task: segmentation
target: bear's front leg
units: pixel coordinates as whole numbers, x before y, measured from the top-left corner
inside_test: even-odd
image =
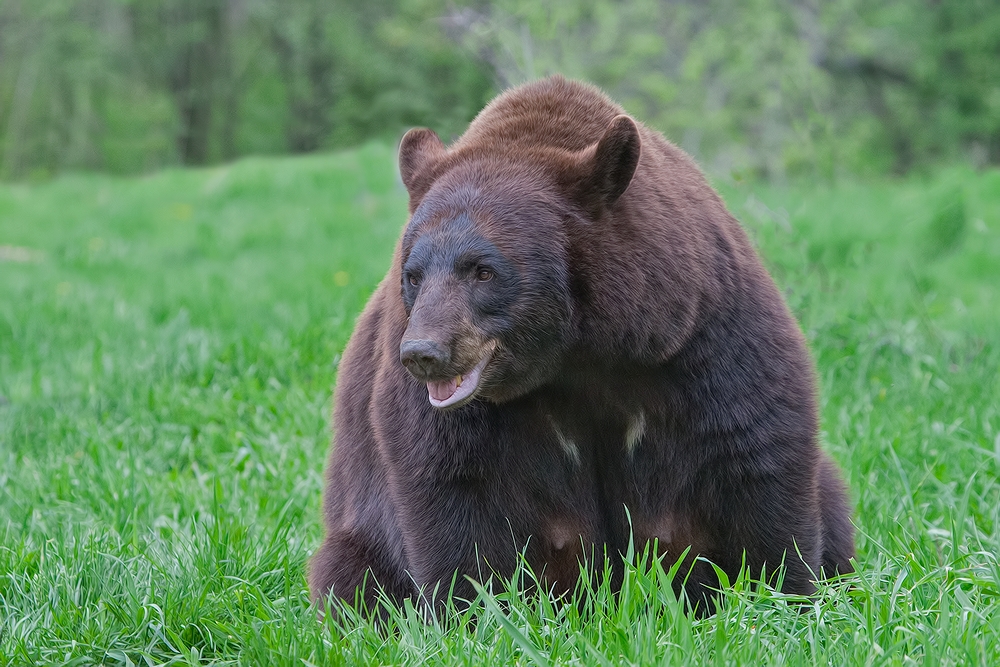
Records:
[[[514,572],[521,553],[525,550],[529,563],[536,559],[537,548],[528,537],[532,532],[527,524],[531,522],[524,507],[494,480],[465,478],[449,480],[418,479],[409,481],[398,502],[401,511],[400,521],[409,562],[409,572],[419,592],[419,599],[426,604],[440,607],[450,595],[457,600],[471,601],[477,596],[471,581],[486,582],[491,578],[507,580]]]
[[[815,591],[814,581],[821,575],[823,529],[819,497],[813,464],[797,469],[790,467],[777,474],[754,472],[752,464],[729,461],[727,466],[718,465],[713,472],[714,479],[705,485],[705,489],[716,502],[713,506],[705,499],[701,507],[714,509],[719,513],[707,518],[712,529],[713,547],[706,555],[732,579],[738,575],[741,566],[745,564],[751,577],[758,578],[765,572],[769,584],[778,585],[775,575],[783,564],[780,588],[785,593],[808,595]]]
[[[371,611],[376,610],[380,588],[392,603],[399,605],[406,597],[414,598],[415,589],[408,575],[399,565],[399,548],[394,548],[376,535],[342,530],[329,533],[321,546],[311,559],[309,569],[309,587],[315,601],[323,604],[330,593],[350,604],[360,604],[362,608]]]

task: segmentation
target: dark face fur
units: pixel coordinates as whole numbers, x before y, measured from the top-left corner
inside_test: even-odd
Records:
[[[560,356],[567,343],[570,318],[567,271],[558,216],[538,201],[505,201],[507,193],[518,191],[507,183],[502,192],[461,184],[457,187],[445,187],[430,193],[414,213],[404,235],[401,274],[401,295],[409,320],[400,345],[400,360],[414,378],[427,384],[430,404],[439,409],[456,408],[478,397],[500,402],[520,396],[545,382],[556,372]]]

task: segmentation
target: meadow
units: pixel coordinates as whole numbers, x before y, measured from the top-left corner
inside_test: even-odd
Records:
[[[631,567],[620,595],[593,590],[584,605],[567,604],[496,585],[469,610],[426,621],[411,606],[392,613],[381,625],[346,611],[337,622],[320,623],[308,600],[303,566],[319,542],[322,471],[330,438],[329,409],[338,360],[358,313],[386,269],[407,208],[390,147],[374,144],[354,151],[306,157],[246,160],[213,169],[167,171],[137,179],[71,174],[46,183],[0,184],[0,664],[176,664],[321,665],[330,664],[997,665],[1000,656],[1000,172],[950,168],[894,179],[777,184],[719,179],[716,185],[755,241],[808,337],[820,375],[823,444],[843,467],[855,507],[858,573],[806,600],[791,599],[745,578],[729,583],[718,615],[692,618],[669,591],[669,563]]]

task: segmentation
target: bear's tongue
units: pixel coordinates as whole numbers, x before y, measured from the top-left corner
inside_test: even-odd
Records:
[[[428,391],[430,396],[437,401],[444,401],[453,396],[459,385],[458,381],[461,376],[445,381],[427,382]]]
[[[465,374],[443,381],[431,381],[426,383],[430,402],[434,408],[444,408],[460,403],[475,393],[478,387],[482,372],[490,358],[488,353],[472,370]]]

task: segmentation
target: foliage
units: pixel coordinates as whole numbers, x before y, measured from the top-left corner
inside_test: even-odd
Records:
[[[827,177],[843,173],[904,172],[941,162],[1000,163],[1000,4],[995,0],[743,0],[496,0],[373,0],[363,3],[321,0],[3,0],[0,4],[0,177],[42,176],[64,169],[103,169],[126,174],[177,163],[203,164],[250,154],[300,152],[355,145],[371,138],[394,141],[408,126],[425,125],[454,137],[498,88],[555,72],[590,80],[606,88],[640,119],[662,130],[716,173],[747,173],[779,179],[798,174]]]
[[[5,0],[0,3],[0,177],[41,176],[65,169],[102,169],[126,174],[178,163],[202,164],[254,153],[300,152],[360,143],[374,137],[395,140],[404,129],[417,124],[432,126],[447,136],[457,132],[490,97],[490,78],[443,37],[433,19],[443,4],[421,0],[382,0],[365,4],[319,0]]]
[[[703,620],[685,615],[667,585],[669,571],[648,562],[630,572],[619,597],[598,588],[581,604],[563,604],[495,582],[470,611],[427,621],[409,606],[379,623],[349,613],[321,625],[308,605],[303,567],[320,540],[319,509],[331,387],[338,359],[360,308],[384,273],[406,211],[405,193],[396,181],[391,147],[377,144],[335,155],[247,160],[205,170],[167,170],[153,177],[127,180],[95,175],[66,176],[46,184],[0,185],[0,664],[152,664],[996,664],[1000,653],[1000,339],[995,312],[1000,296],[1000,172],[957,169],[901,179],[770,185],[722,182],[724,197],[752,234],[800,320],[818,361],[824,444],[846,470],[859,530],[858,575],[802,604],[741,578],[727,590],[721,613]]]
[[[571,4],[552,0],[502,0],[482,9],[457,12],[454,31],[465,42],[484,52],[504,83],[514,83],[557,71],[591,80],[608,90],[639,118],[651,123],[719,173],[746,170],[773,178],[801,172],[824,176],[839,172],[903,171],[944,159],[1000,163],[1000,5],[994,0],[895,0],[873,3],[856,0],[746,0],[737,4],[726,0],[580,0]]]

